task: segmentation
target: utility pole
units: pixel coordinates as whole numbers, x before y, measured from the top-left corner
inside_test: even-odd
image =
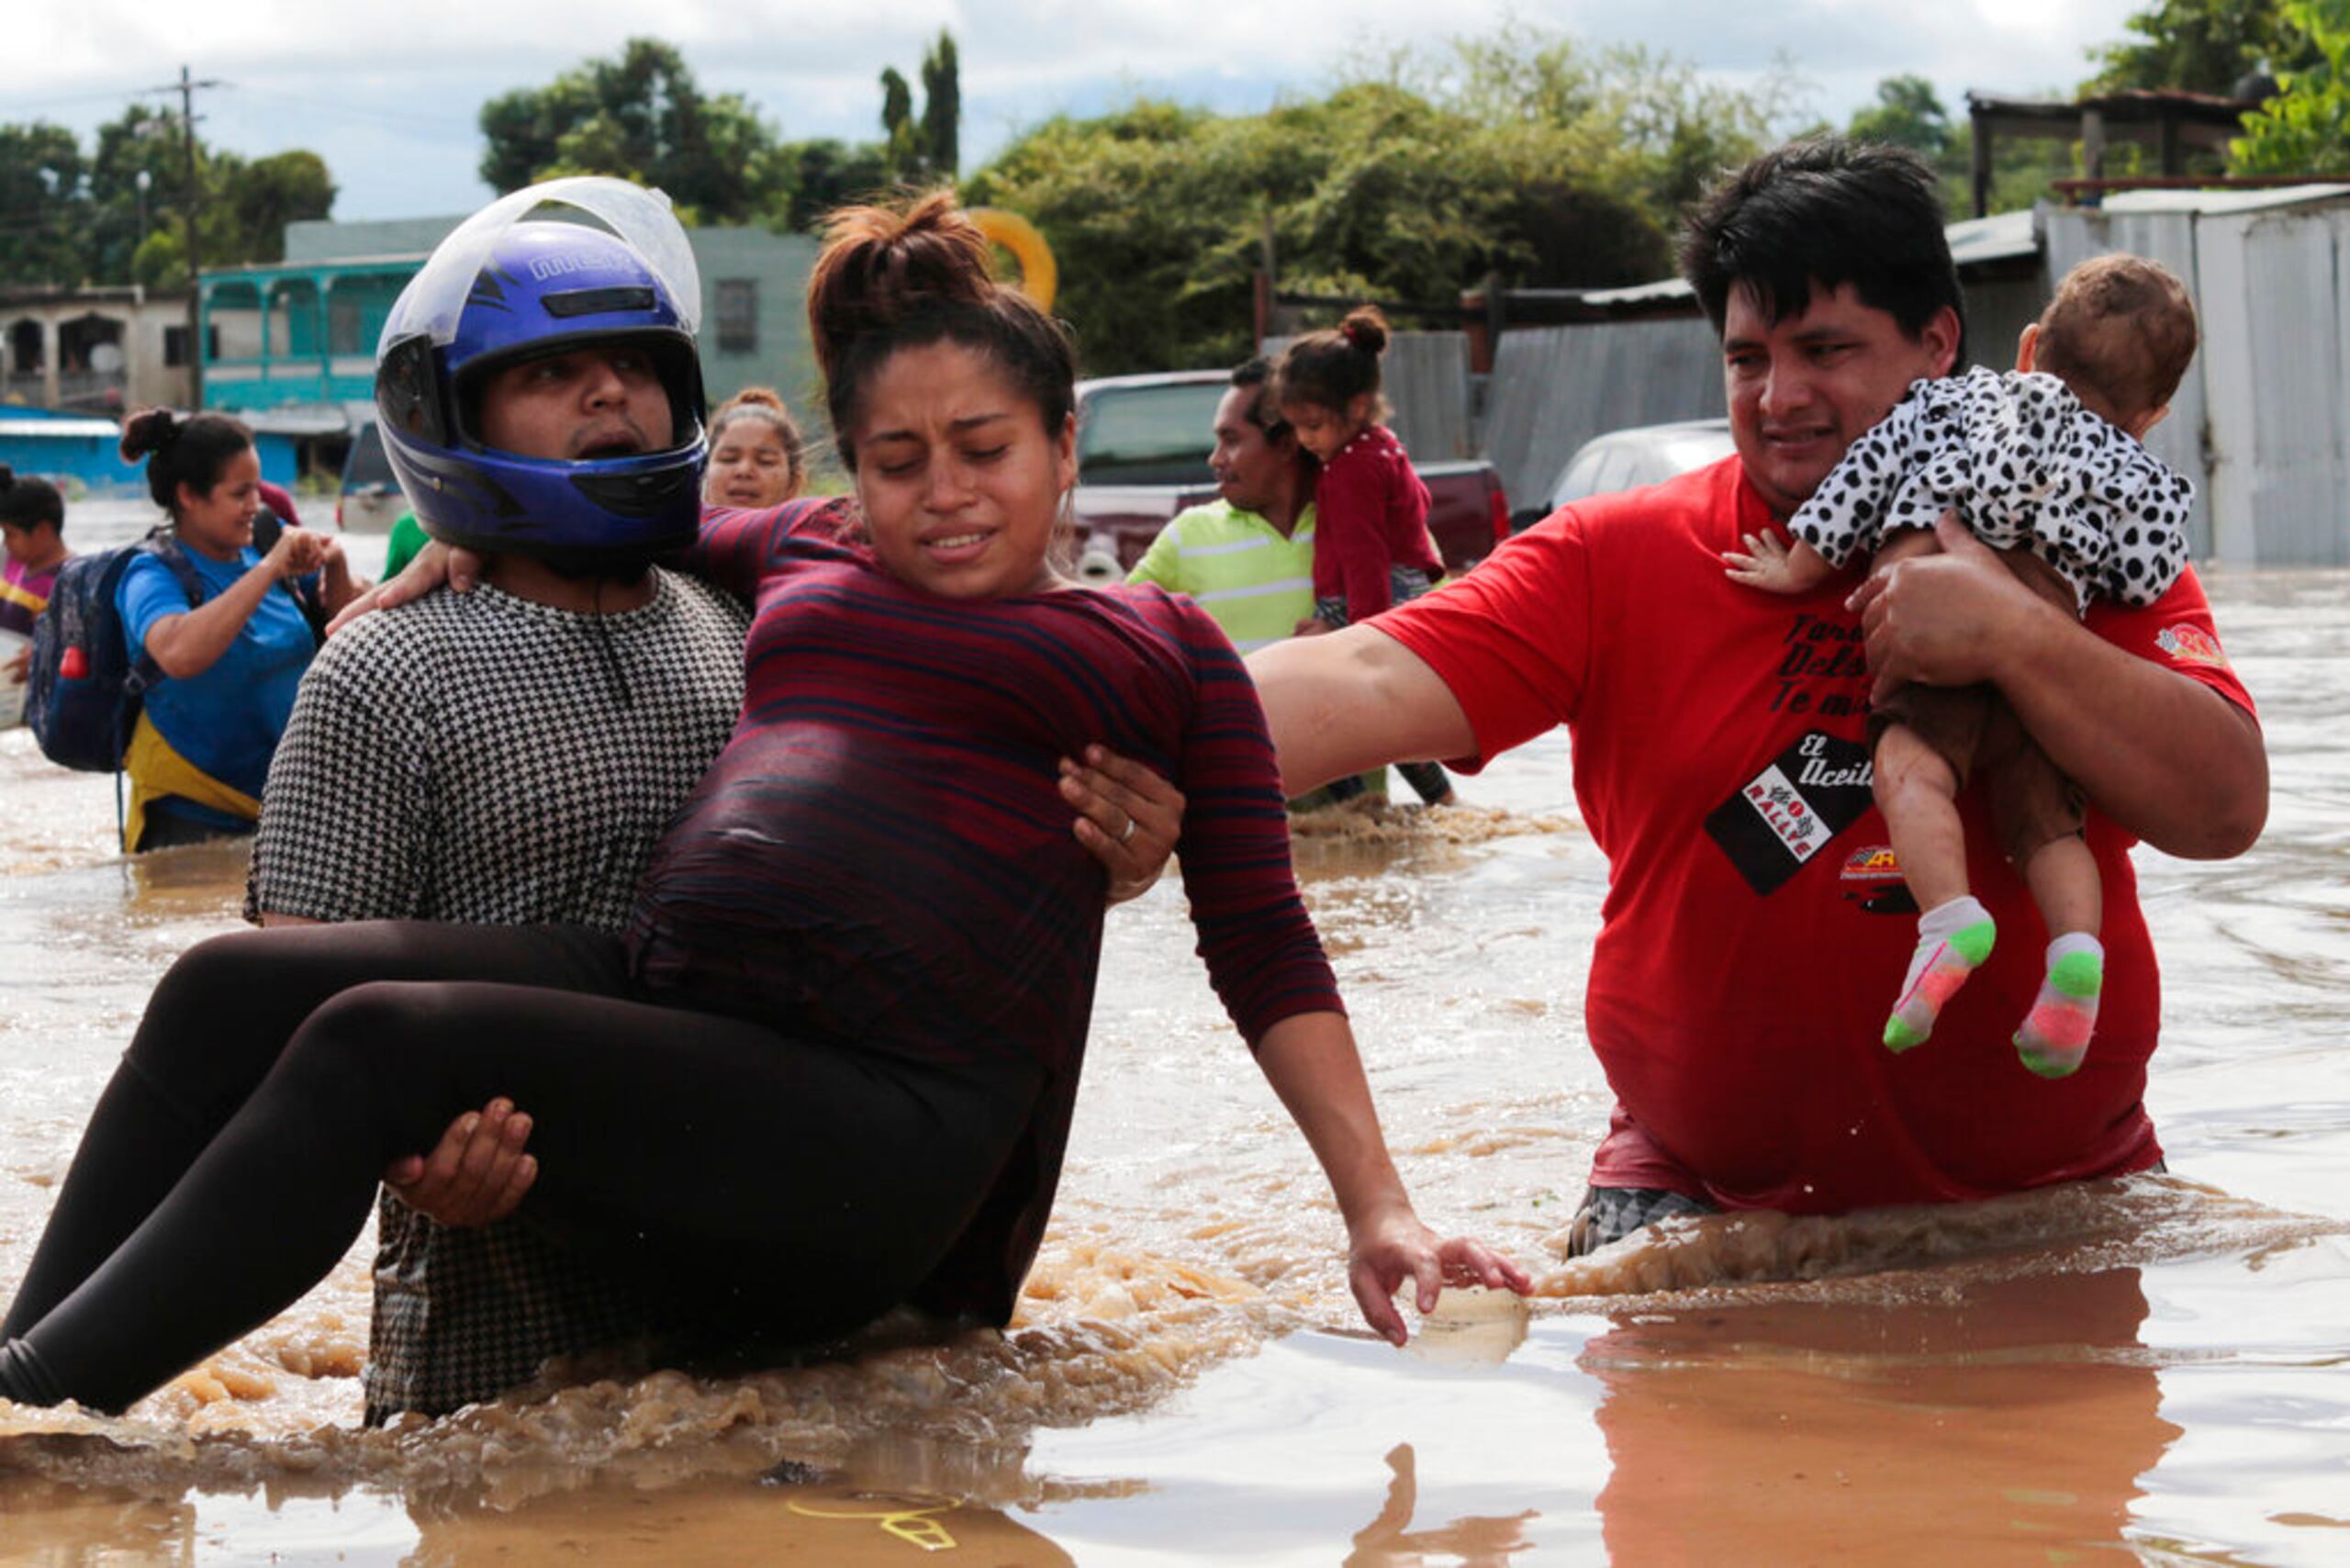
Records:
[[[181,97],[185,161],[184,217],[189,296],[187,308],[191,411],[202,410],[204,403],[204,345],[199,272],[198,229],[199,187],[196,157],[193,95],[196,90],[215,88],[223,84],[214,80],[194,81],[188,67],[184,63],[176,88]]]

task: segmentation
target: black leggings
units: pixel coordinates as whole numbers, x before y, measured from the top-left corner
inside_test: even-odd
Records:
[[[432,1147],[453,1117],[502,1094],[531,1114],[541,1174],[520,1210],[655,1282],[685,1320],[778,1343],[820,1343],[868,1322],[912,1294],[974,1215],[1032,1112],[1042,1070],[996,1053],[982,1064],[926,1064],[794,1038],[760,1024],[637,1000],[615,937],[576,929],[375,923],[241,933],[200,944],[167,973],[92,1120],[0,1338],[0,1397],[118,1410],[297,1301],[341,1258],[363,1226],[386,1164]]]

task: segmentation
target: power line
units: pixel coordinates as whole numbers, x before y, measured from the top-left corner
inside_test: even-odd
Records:
[[[241,89],[247,96],[348,118],[370,119],[397,126],[446,129],[452,127],[452,117],[354,106],[347,103],[331,103],[278,92],[247,86]],[[468,121],[463,128],[470,133],[475,129]]]
[[[160,88],[141,89],[142,94],[176,92],[180,97],[185,160],[185,244],[189,294],[188,308],[189,352],[187,357],[191,386],[191,407],[200,410],[203,406],[203,343],[199,246],[197,222],[201,196],[196,166],[194,102],[195,91],[218,89],[227,84],[216,80],[195,81],[188,67],[183,63],[177,83]]]
[[[0,112],[12,116],[28,111],[78,106],[90,103],[118,102],[129,98],[151,95],[159,92],[176,91],[176,87],[162,89],[123,89],[34,101],[0,101]]]

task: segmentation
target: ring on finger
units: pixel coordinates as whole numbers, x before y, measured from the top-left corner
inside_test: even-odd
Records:
[[[1125,827],[1115,841],[1122,846],[1126,844],[1134,837],[1137,825],[1137,820],[1129,812]]]

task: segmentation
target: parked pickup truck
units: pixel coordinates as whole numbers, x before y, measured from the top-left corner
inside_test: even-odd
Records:
[[[1163,525],[1181,510],[1216,498],[1217,488],[1209,466],[1214,409],[1231,383],[1224,371],[1195,371],[1098,378],[1078,383],[1080,479],[1074,496],[1080,575],[1096,581],[1122,576],[1136,563]],[[1493,465],[1481,460],[1416,464],[1431,494],[1429,529],[1448,568],[1458,573],[1482,558],[1510,532],[1508,505]]]

